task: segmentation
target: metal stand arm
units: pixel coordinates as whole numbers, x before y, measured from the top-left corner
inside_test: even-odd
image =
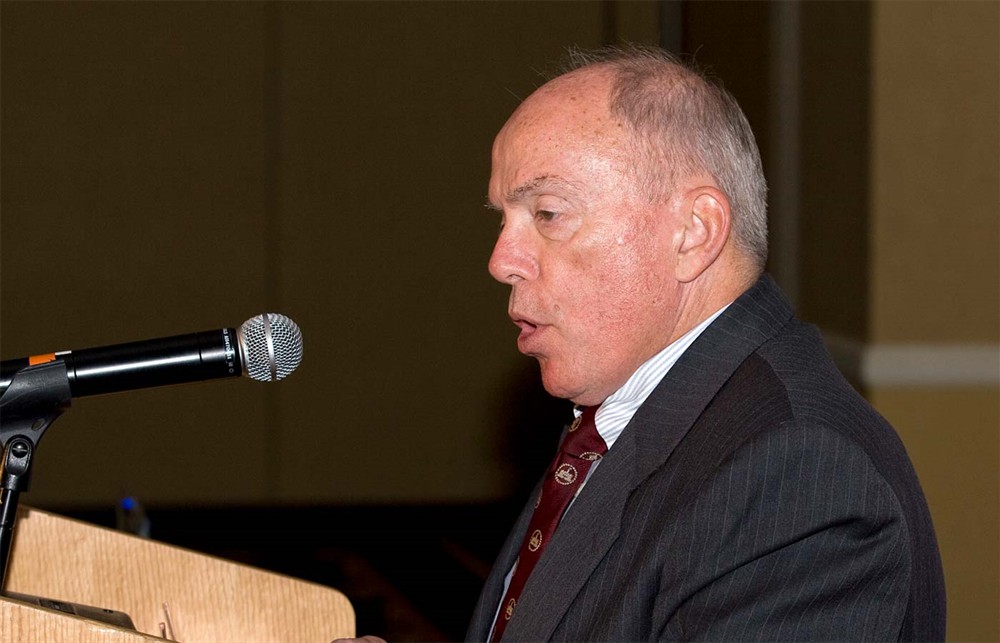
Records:
[[[44,432],[70,405],[71,393],[65,363],[56,361],[23,368],[17,373],[0,399],[0,443],[3,449],[3,458],[0,462],[0,592],[3,588],[15,525],[19,494],[28,491],[33,455]]]

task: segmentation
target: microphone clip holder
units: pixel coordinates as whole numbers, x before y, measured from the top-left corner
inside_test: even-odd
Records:
[[[16,520],[19,494],[29,489],[33,457],[39,441],[46,430],[70,405],[72,397],[65,363],[60,360],[26,367],[16,373],[7,389],[0,398],[0,446],[2,453],[0,464],[0,591],[3,590]]]

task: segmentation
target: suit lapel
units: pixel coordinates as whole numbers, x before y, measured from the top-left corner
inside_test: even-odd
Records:
[[[503,637],[508,640],[548,640],[569,608],[620,533],[625,506],[632,491],[665,462],[732,373],[754,351],[792,318],[791,308],[771,279],[765,275],[735,302],[692,344],[645,401],[599,466],[566,515],[528,581],[515,614]],[[503,578],[513,561],[530,517],[530,507],[522,515],[505,546],[501,570],[494,569],[484,594],[490,594],[494,611],[500,599]]]
[[[750,289],[728,307],[718,319],[705,330],[680,358],[637,411],[622,436],[628,435],[634,440],[638,460],[636,485],[663,464],[725,383],[745,360],[766,341],[772,338],[793,317],[791,308],[772,279],[765,275]]]

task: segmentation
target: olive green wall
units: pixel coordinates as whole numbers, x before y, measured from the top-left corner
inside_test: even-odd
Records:
[[[1000,4],[993,2],[943,2],[908,5],[882,1],[875,6],[872,61],[876,81],[873,92],[872,127],[872,284],[871,337],[878,342],[997,344],[1000,325],[1000,203],[1000,47]]]
[[[521,99],[543,81],[538,72],[572,43],[591,48],[607,40],[657,41],[658,9],[654,3],[428,2],[231,3],[5,2],[0,5],[2,81],[2,228],[0,232],[0,347],[5,358],[233,326],[267,309],[296,319],[304,334],[305,362],[288,380],[277,384],[227,381],[77,400],[40,443],[29,504],[105,504],[128,492],[152,504],[474,501],[503,497],[519,484],[512,436],[536,429],[521,409],[541,404],[534,366],[516,352],[514,328],[506,318],[506,292],[485,270],[498,222],[484,207],[492,137]]]

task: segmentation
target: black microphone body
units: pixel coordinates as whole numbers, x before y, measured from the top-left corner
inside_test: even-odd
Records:
[[[17,372],[30,365],[60,360],[65,363],[72,397],[80,397],[228,377],[239,377],[245,373],[245,365],[236,329],[231,328],[214,330],[143,341],[8,360],[0,361],[0,396],[6,391]]]
[[[0,362],[0,396],[4,395],[19,372],[30,366],[58,361],[65,365],[71,397],[95,395],[137,389],[246,375],[255,380],[265,382],[281,380],[297,368],[302,358],[302,337],[299,327],[286,316],[275,313],[265,313],[246,320],[239,329],[228,328],[82,350],[48,354]]]

